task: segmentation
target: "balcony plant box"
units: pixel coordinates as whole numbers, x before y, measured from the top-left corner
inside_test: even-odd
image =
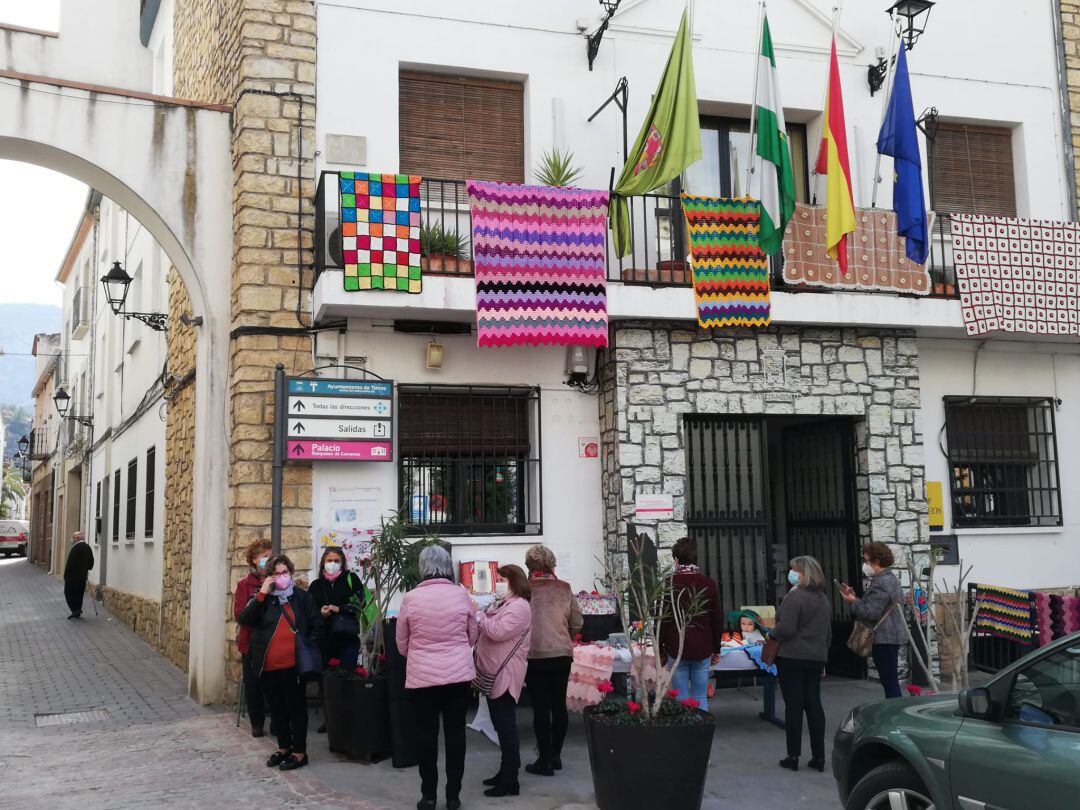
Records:
[[[390,753],[389,716],[389,702],[387,696],[387,678],[373,677],[364,667],[357,667],[353,670],[334,668],[328,671],[324,679],[324,696],[328,745],[331,751],[347,754],[350,758],[369,759]]]
[[[597,688],[607,697],[585,711],[586,737],[596,802],[601,810],[615,810],[630,807],[676,808],[694,810],[701,808],[715,724],[714,717],[691,700],[677,701],[677,692],[670,689],[672,672],[681,660],[686,629],[705,608],[704,594],[680,590],[674,585],[674,567],[656,565],[656,554],[648,537],[632,533],[628,539],[629,553],[625,561],[609,556],[605,566],[605,586],[616,598],[616,610],[632,648],[631,663],[635,692],[632,700],[614,699],[612,685],[606,681]],[[671,665],[666,667],[661,654],[661,629],[667,625],[675,631],[666,635],[677,640],[678,650],[666,650]]]
[[[430,225],[422,224],[420,233],[421,265],[422,272],[427,273],[447,275],[467,275],[473,272],[472,262],[467,257],[467,240],[459,232],[446,230],[439,224]]]

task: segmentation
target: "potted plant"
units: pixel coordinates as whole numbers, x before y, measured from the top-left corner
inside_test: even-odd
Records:
[[[691,700],[679,702],[670,688],[672,672],[681,660],[686,628],[704,609],[704,594],[679,593],[674,586],[672,565],[654,570],[646,560],[646,536],[631,537],[629,563],[610,559],[605,563],[607,584],[616,596],[617,611],[631,645],[632,672],[635,677],[633,700],[618,700],[610,688],[600,689],[607,695],[598,705],[585,709],[585,727],[596,802],[601,810],[631,807],[677,807],[689,810],[701,807],[715,723],[714,717]],[[673,623],[680,648],[666,667],[660,652],[660,625]]]
[[[572,166],[574,157],[573,152],[565,152],[555,149],[544,153],[534,173],[540,185],[555,187],[568,187],[580,178],[583,169]]]
[[[451,232],[438,223],[430,224],[422,222],[420,232],[421,267],[423,272],[437,273],[453,275],[458,274],[469,274],[472,270],[472,263],[466,257],[468,249],[467,239],[456,230]]]
[[[390,742],[386,677],[375,676],[363,666],[347,667],[332,659],[324,680],[327,738],[330,750],[356,758],[368,758],[390,752]]]

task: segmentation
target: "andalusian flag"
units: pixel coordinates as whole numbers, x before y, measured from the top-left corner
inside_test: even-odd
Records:
[[[846,127],[835,37],[832,42],[829,77],[821,145],[815,170],[818,174],[827,176],[826,227],[826,252],[829,257],[837,259],[842,277],[847,276],[847,248],[848,234],[853,233],[856,227],[851,178],[846,135]]]
[[[629,154],[627,162],[611,196],[609,207],[609,218],[617,256],[627,256],[632,250],[631,225],[626,197],[648,193],[677,177],[688,167],[702,158],[698,110],[687,13],[685,9],[666,67],[641,130]]]
[[[795,186],[784,114],[779,91],[779,81],[767,16],[763,22],[760,56],[758,61],[757,122],[757,141],[756,154],[763,160],[760,192],[761,204],[760,231],[760,247],[765,254],[772,255],[780,251],[785,228],[795,209]]]

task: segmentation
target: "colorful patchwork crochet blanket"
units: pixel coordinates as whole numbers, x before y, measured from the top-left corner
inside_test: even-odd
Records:
[[[467,181],[473,224],[473,244],[479,346],[552,345],[608,346],[606,299],[606,239],[608,192],[568,188],[557,188],[475,181]]]
[[[1035,644],[1035,628],[1032,622],[1030,592],[1026,591],[995,586],[976,585],[976,602],[978,606],[978,614],[976,618],[976,627],[993,635],[1024,644]]]
[[[344,268],[344,289],[348,291],[375,290],[401,291],[416,294],[422,291],[420,256],[420,176],[341,171],[339,176],[342,252]]]
[[[759,247],[760,201],[748,197],[733,199],[694,196],[683,194],[682,199],[683,212],[688,225],[693,277],[699,324],[703,327],[766,326],[770,323],[769,260]]]

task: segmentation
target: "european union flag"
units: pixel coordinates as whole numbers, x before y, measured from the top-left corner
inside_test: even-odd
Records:
[[[925,200],[923,192],[921,158],[918,142],[905,47],[901,41],[897,58],[893,88],[877,143],[878,153],[894,157],[894,184],[893,207],[897,214],[899,235],[906,237],[906,256],[921,266],[928,258],[929,243]]]

